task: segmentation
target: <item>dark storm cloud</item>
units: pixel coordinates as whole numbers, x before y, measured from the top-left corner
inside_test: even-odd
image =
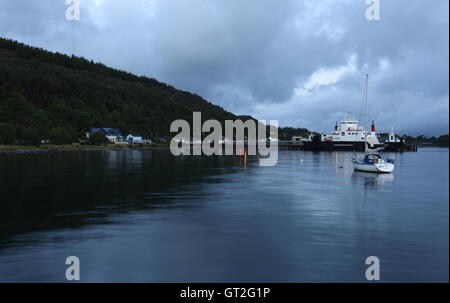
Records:
[[[81,0],[81,20],[77,22],[65,21],[65,0],[15,1],[0,0],[0,35],[56,51],[79,55],[139,74],[151,76],[180,88],[198,93],[210,101],[238,114],[249,114],[262,119],[278,119],[281,125],[312,127],[316,130],[327,131],[350,110],[357,116],[360,110],[364,73],[370,73],[370,113],[382,130],[388,130],[392,125],[401,133],[417,133],[440,134],[448,131],[448,0],[381,0],[381,20],[369,22],[365,18],[366,3],[362,0],[321,1],[229,0]]]

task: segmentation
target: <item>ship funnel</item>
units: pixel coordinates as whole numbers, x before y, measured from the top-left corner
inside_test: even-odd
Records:
[[[371,132],[375,132],[375,125],[374,120],[372,120],[371,131]]]
[[[336,121],[335,127],[335,131],[339,130],[338,129],[338,122]]]

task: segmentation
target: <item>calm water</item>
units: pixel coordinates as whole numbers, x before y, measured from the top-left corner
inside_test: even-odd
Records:
[[[121,282],[134,281],[157,282],[316,282],[365,281],[365,257],[374,255],[380,257],[382,281],[448,281],[449,255],[449,192],[448,149],[422,149],[416,153],[391,154],[396,160],[396,171],[391,176],[352,172],[351,153],[280,152],[278,166],[260,168],[254,158],[244,167],[236,157],[174,157],[166,150],[75,152],[28,155],[0,155],[0,281],[65,281],[66,256],[79,256],[81,264],[81,281]]]

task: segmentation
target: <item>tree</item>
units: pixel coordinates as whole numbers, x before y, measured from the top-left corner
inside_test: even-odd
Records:
[[[449,135],[444,135],[440,136],[440,137],[436,139],[436,144],[439,146],[444,147],[448,147],[449,145]]]
[[[95,145],[101,145],[106,144],[109,142],[104,133],[102,132],[94,132],[90,137],[90,141],[89,139],[90,144]]]
[[[34,128],[26,128],[22,133],[22,139],[25,144],[36,145],[36,146],[41,144],[40,143],[41,139],[40,139],[38,131]]]
[[[70,134],[65,128],[61,127],[57,127],[50,130],[48,135],[51,143],[56,144],[61,144],[70,143],[71,141],[71,136]]]
[[[0,144],[11,144],[15,142],[16,138],[16,129],[12,124],[8,123],[0,123]]]

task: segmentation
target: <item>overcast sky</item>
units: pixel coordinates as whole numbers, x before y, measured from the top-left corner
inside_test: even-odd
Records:
[[[370,119],[375,119],[379,131],[389,131],[392,125],[398,133],[439,135],[448,132],[449,102],[449,0],[380,0],[380,21],[368,21],[365,16],[368,5],[362,0],[130,0],[80,0],[80,21],[66,21],[66,0],[0,0],[0,36],[14,39],[53,51],[77,55],[137,74],[152,77],[181,89],[194,92],[236,114],[248,114],[259,119],[277,119],[281,126],[307,127],[318,131],[331,132],[336,120],[342,119],[348,111],[359,117],[365,74],[370,73],[369,89]]]

